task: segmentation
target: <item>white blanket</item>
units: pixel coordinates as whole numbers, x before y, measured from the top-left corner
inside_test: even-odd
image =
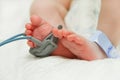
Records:
[[[90,62],[82,60],[72,59],[68,59],[61,57],[57,57],[53,56],[44,58],[36,58],[29,54],[29,51],[28,53],[29,48],[26,44],[26,41],[18,41],[6,45],[2,47],[0,47],[0,80],[120,80],[120,60],[118,59],[107,59],[91,61]],[[29,11],[30,5],[32,2],[32,0],[0,0],[0,41],[1,41],[11,36],[25,31],[24,27],[25,23],[29,22]],[[100,4],[98,0],[74,0],[73,4],[71,5],[71,9],[67,16],[65,20],[70,29],[74,31],[78,31],[76,33],[84,36],[88,39],[92,33],[94,33],[97,20],[97,18],[99,11],[99,6]],[[80,27],[78,30],[78,26]]]

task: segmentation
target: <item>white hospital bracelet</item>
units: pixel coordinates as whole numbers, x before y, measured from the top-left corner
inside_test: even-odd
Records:
[[[96,32],[90,39],[91,41],[96,43],[103,49],[106,54],[108,58],[120,58],[120,55],[119,55],[117,50],[113,45],[106,35],[102,32],[100,31],[96,31]]]

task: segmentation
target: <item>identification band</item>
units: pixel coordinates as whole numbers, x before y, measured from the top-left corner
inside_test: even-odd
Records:
[[[104,33],[100,31],[96,31],[96,33],[92,36],[90,40],[93,42],[97,43],[104,51],[106,54],[108,58],[120,58],[120,56],[117,50],[113,45],[109,39]]]

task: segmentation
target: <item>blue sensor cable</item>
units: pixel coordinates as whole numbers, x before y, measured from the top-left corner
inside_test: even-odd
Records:
[[[36,39],[37,38],[35,38],[31,36],[27,36],[23,33],[19,34],[18,34],[12,37],[7,39],[2,42],[0,42],[0,47],[6,44],[14,41],[21,40],[28,39],[32,41],[38,46],[41,44],[41,41]]]

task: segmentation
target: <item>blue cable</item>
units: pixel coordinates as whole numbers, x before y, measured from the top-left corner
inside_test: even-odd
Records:
[[[0,47],[8,43],[19,40],[27,39],[31,39],[31,36],[27,36],[23,33],[19,34],[18,34],[12,37],[7,39],[2,42],[0,42]]]
[[[31,36],[27,36],[23,33],[19,34],[18,34],[5,40],[2,42],[0,42],[0,47],[8,43],[19,40],[27,39],[32,41],[38,46],[42,45],[41,44],[41,41]]]
[[[12,37],[5,40],[3,41],[6,41],[14,39],[18,37],[21,37],[26,35],[23,33],[19,34],[18,34]]]

